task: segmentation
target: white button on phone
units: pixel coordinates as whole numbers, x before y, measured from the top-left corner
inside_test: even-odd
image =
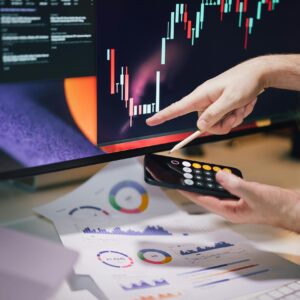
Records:
[[[190,173],[185,173],[184,176],[186,179],[192,179],[193,177],[194,176]]]
[[[194,185],[194,181],[189,179],[187,179],[183,182],[185,182],[185,184],[190,186]]]
[[[191,173],[192,171],[192,169],[190,168],[187,167],[183,168],[183,171],[186,173]]]
[[[191,167],[191,163],[186,161],[183,161],[182,163],[184,167]]]

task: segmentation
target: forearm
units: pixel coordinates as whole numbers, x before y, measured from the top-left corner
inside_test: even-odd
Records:
[[[287,229],[295,232],[300,233],[300,194],[292,191],[282,190],[283,192],[281,196],[282,203],[278,208],[277,206],[278,211],[277,220],[273,225]]]
[[[290,225],[288,229],[289,229],[295,232],[300,233],[300,199],[296,205],[295,205],[294,209],[290,212],[290,216],[291,216],[289,225]]]
[[[262,65],[262,77],[264,88],[275,88],[293,90],[300,91],[300,54],[293,54],[289,55],[274,55],[264,56],[256,58]]]

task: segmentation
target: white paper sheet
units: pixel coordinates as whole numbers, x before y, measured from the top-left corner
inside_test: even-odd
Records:
[[[48,205],[36,209],[37,212],[53,221],[64,244],[80,252],[81,256],[75,270],[79,274],[86,274],[92,277],[109,299],[151,300],[170,299],[227,299],[273,287],[295,278],[300,274],[299,268],[274,255],[253,249],[243,237],[226,228],[221,229],[215,218],[209,215],[191,216],[179,210],[160,189],[149,186],[144,183],[142,166],[134,159],[112,163],[78,189],[66,196]]]
[[[72,267],[75,263],[77,259],[77,253],[66,249],[58,244],[16,231],[0,228],[0,299],[40,299],[48,299],[71,273]]]

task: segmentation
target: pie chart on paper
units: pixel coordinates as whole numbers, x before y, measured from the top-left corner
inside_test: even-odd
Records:
[[[120,182],[114,186],[111,190],[109,194],[109,201],[112,207],[116,210],[126,214],[139,214],[143,212],[148,208],[149,204],[149,197],[147,192],[145,188],[140,184],[134,181],[127,180],[129,181],[124,181]]]

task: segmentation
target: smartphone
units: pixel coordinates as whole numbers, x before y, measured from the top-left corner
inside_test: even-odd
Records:
[[[216,180],[216,173],[221,170],[229,172],[242,178],[242,174],[240,170],[232,167],[209,163],[189,160],[171,157],[153,154],[146,154],[144,161],[144,171],[145,181],[149,184],[174,189],[178,189],[205,195],[214,196],[223,200],[228,199],[232,200],[233,199],[238,200],[239,198],[225,190]]]

